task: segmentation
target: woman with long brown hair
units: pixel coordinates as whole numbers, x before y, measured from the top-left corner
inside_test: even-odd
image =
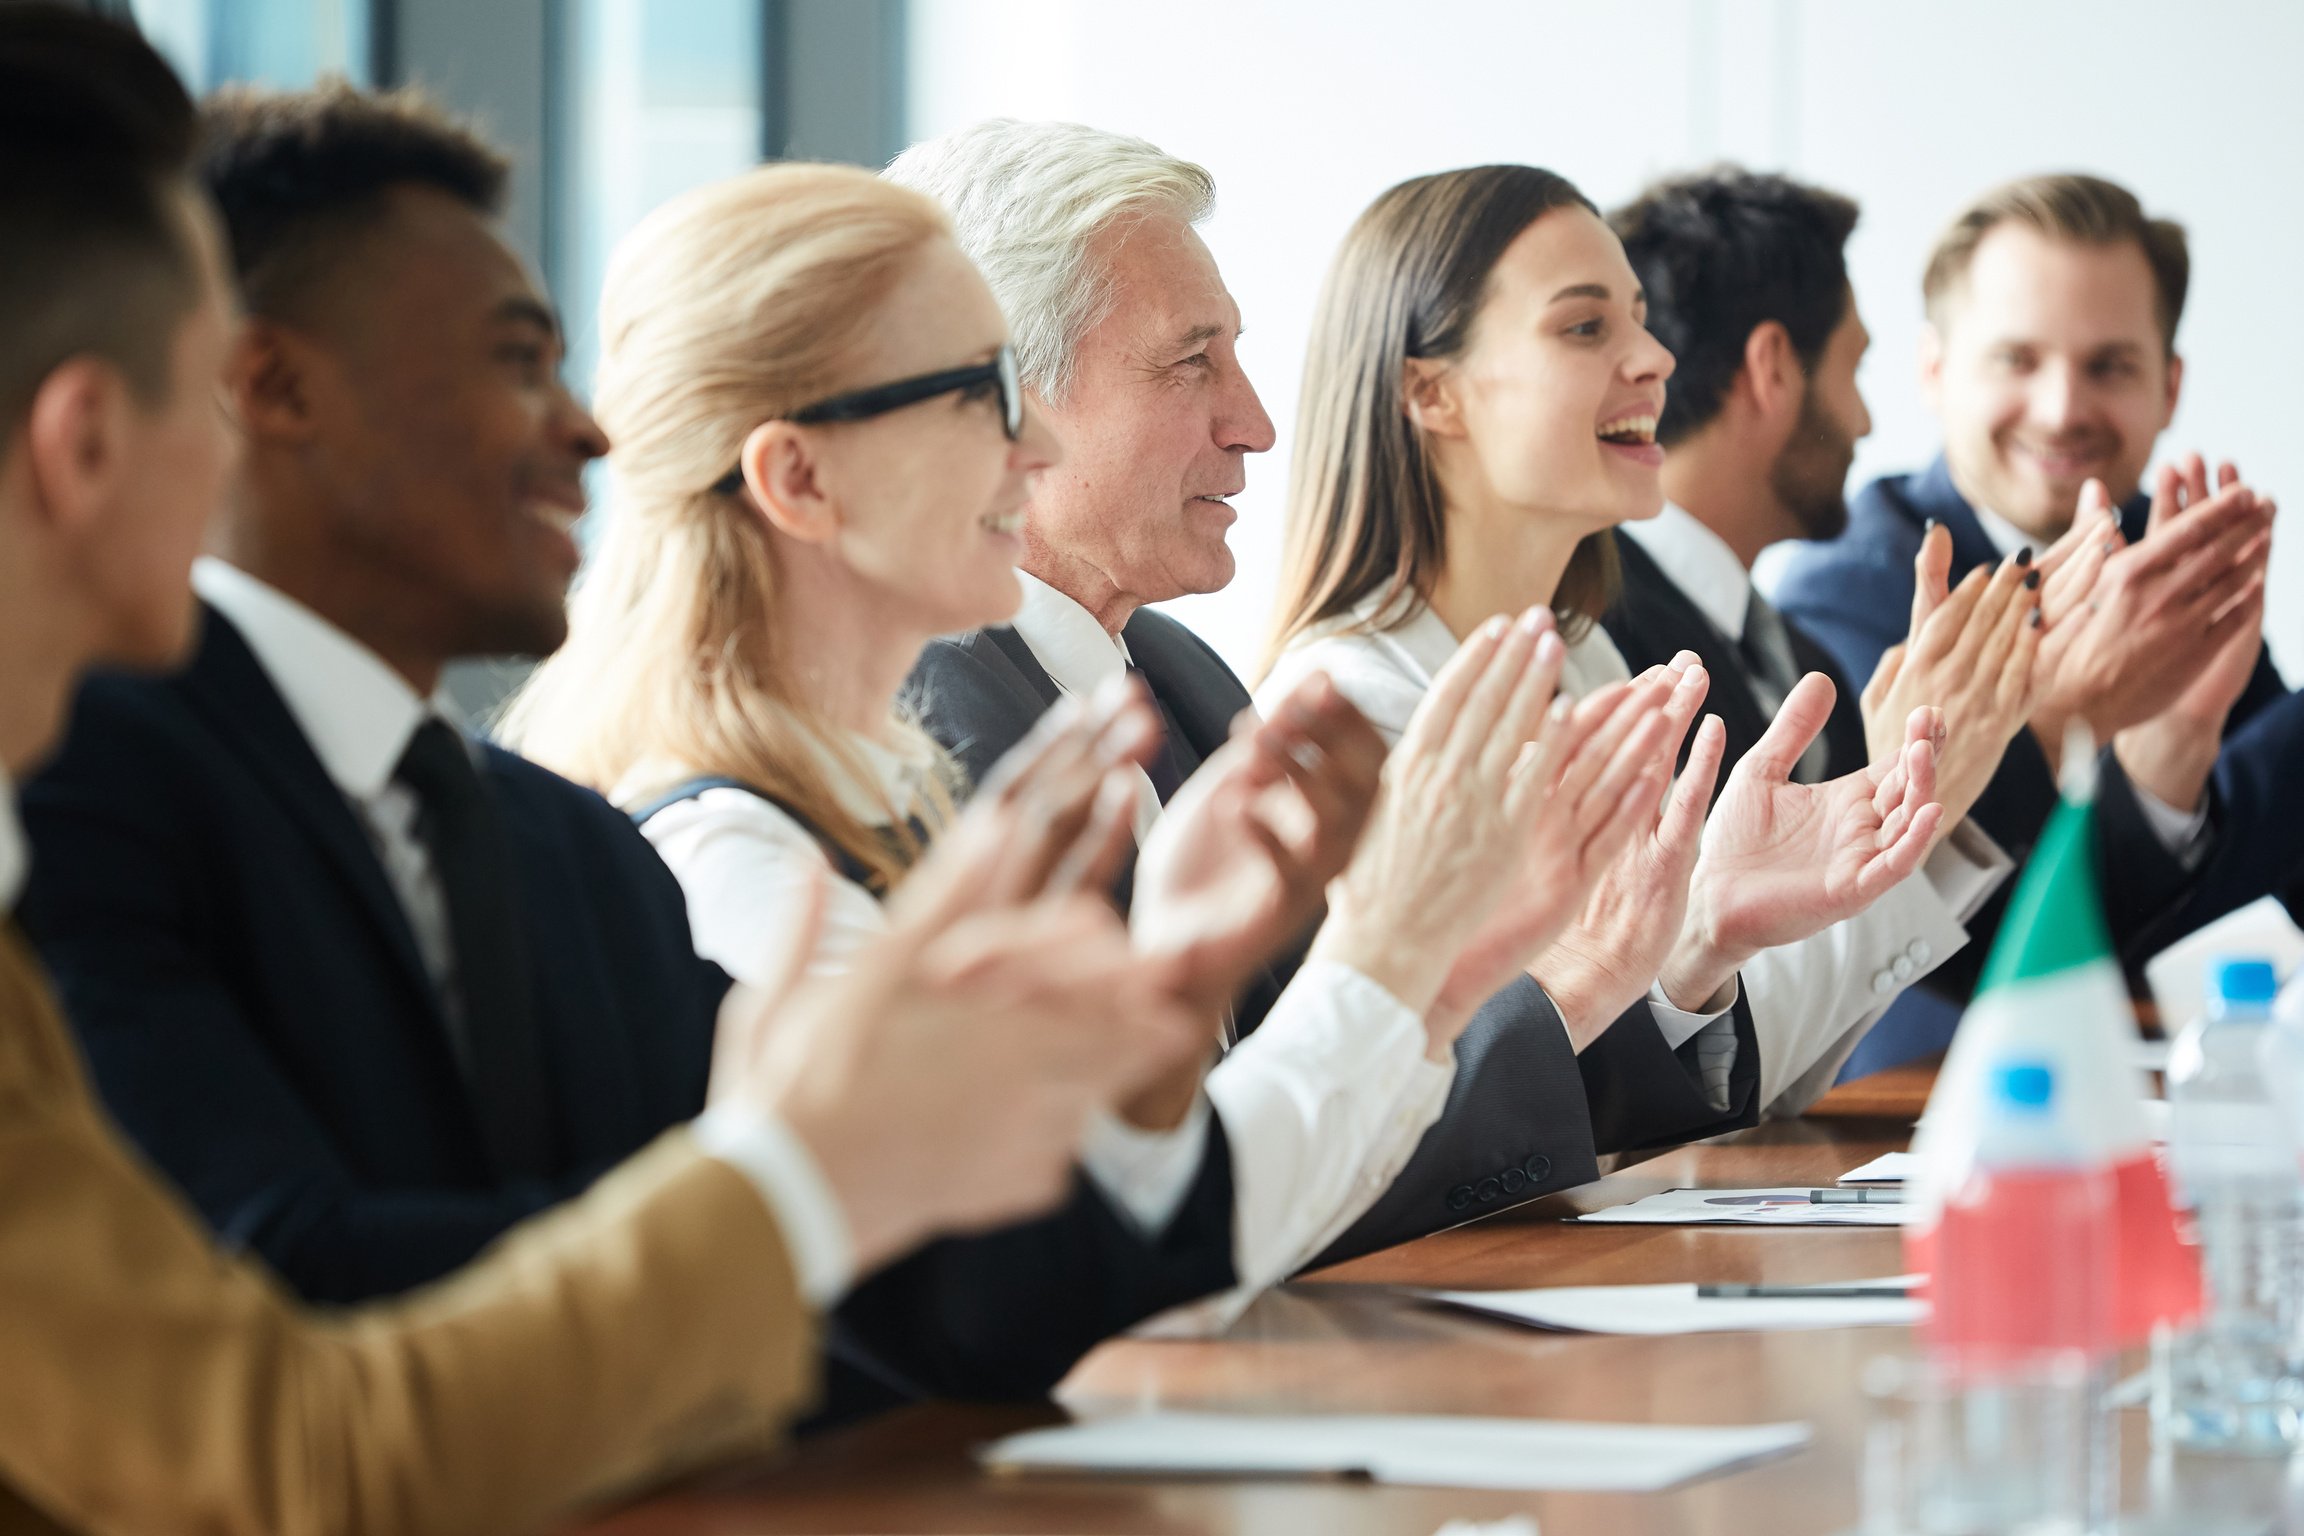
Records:
[[[1463,636],[1494,613],[1549,602],[1570,642],[1562,687],[1577,692],[1626,676],[1623,660],[1596,621],[1613,592],[1615,525],[1655,515],[1663,504],[1655,433],[1674,359],[1643,327],[1644,300],[1619,242],[1591,204],[1565,178],[1531,167],[1499,164],[1417,178],[1384,192],[1352,228],[1334,262],[1315,317],[1291,480],[1283,587],[1269,649],[1267,691],[1323,670],[1382,728],[1395,730]],[[1670,806],[1605,881],[1577,925],[1530,968],[1580,1041],[1596,1036],[1647,993],[1661,1027],[1682,1029],[1718,1083],[1736,1076],[1739,1046],[1716,1013],[1743,982],[1758,1056],[1758,1108],[1793,1111],[1822,1089],[1864,1028],[1916,965],[1886,971],[1872,959],[1888,933],[1922,933],[1939,959],[1965,939],[1952,907],[1918,871],[1943,817],[1932,796],[1934,713],[1916,712],[1904,750],[1867,770],[1818,787],[1789,783],[1788,770],[1830,711],[1830,682],[1811,676],[1786,701],[1769,733],[1728,778],[1719,806],[1705,815],[1723,744],[1717,721],[1704,722]],[[1702,666],[1685,653],[1672,666],[1687,694],[1706,687]]]

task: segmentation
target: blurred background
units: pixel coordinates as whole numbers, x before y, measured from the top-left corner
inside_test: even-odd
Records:
[[[1251,667],[1269,611],[1304,335],[1327,258],[1352,218],[1380,190],[1412,174],[1487,161],[1528,161],[1566,174],[1606,208],[1658,175],[1723,160],[1790,173],[1857,197],[1864,214],[1849,251],[1857,298],[1875,341],[1860,378],[1876,422],[1851,485],[1932,456],[1936,434],[1915,387],[1919,268],[1934,234],[1964,201],[1993,182],[2040,170],[2088,170],[2121,181],[2192,234],[2193,286],[2178,345],[2188,361],[2182,405],[2162,448],[2230,457],[2272,492],[2304,499],[2304,436],[2288,420],[2297,386],[2286,356],[2304,353],[2304,298],[2295,147],[2304,143],[2304,6],[2281,0],[1649,0],[1639,6],[1516,0],[838,0],[99,0],[139,20],[197,88],[234,80],[300,85],[332,70],[371,84],[419,83],[481,120],[519,159],[512,229],[569,315],[574,381],[590,379],[592,312],[607,251],[641,214],[670,194],[775,155],[881,164],[906,144],[991,115],[1072,118],[1143,136],[1212,170],[1220,209],[1205,233],[1246,316],[1243,358],[1281,432],[1278,449],[1252,464],[1233,539],[1240,574],[1226,592],[1173,605],[1240,669]],[[2276,548],[2268,631],[2285,672],[2304,675],[2304,542]]]

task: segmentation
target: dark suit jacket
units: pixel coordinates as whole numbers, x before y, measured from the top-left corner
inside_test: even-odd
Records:
[[[480,1115],[452,1061],[437,1003],[404,915],[364,830],[237,630],[212,611],[192,666],[171,679],[97,678],[83,689],[62,755],[25,789],[24,815],[36,856],[20,914],[51,968],[112,1113],[226,1239],[253,1248],[307,1297],[338,1302],[400,1291],[459,1267],[521,1217],[579,1192],[600,1172],[702,1107],[715,1015],[729,981],[693,951],[681,889],[628,819],[597,796],[501,750],[484,748],[484,780],[497,797],[511,845],[563,1163],[551,1180],[505,1185],[492,1176],[476,1132]],[[832,1401],[853,1408],[914,1391],[985,1397],[1043,1392],[1095,1341],[1164,1306],[1231,1284],[1229,1160],[1219,1137],[1179,1220],[1160,1243],[1145,1243],[1083,1183],[1062,1213],[977,1239],[939,1243],[864,1281],[837,1314]]]
[[[1720,772],[1723,778],[1758,741],[1774,717],[1763,704],[1741,652],[1635,540],[1616,533],[1623,587],[1601,622],[1634,673],[1668,662],[1683,649],[1699,655],[1712,681],[1703,708],[1722,719],[1726,745]],[[1825,648],[1788,616],[1786,628],[1797,665],[1804,671],[1823,672],[1837,688],[1832,713],[1824,729],[1825,762],[1821,779],[1830,779],[1861,768],[1869,761],[1858,686],[1852,686]]]
[[[1850,526],[1835,542],[1798,545],[1774,596],[1780,607],[1822,641],[1850,678],[1869,679],[1883,652],[1906,637],[1913,584],[1913,563],[1929,518],[1946,523],[1953,541],[1952,581],[2001,556],[1940,458],[1921,474],[1883,477],[1852,502]],[[2112,754],[2104,752],[2100,779],[2098,824],[2105,905],[2113,936],[2131,962],[2141,959],[2148,935],[2166,932],[2162,919],[2181,899],[2192,880],[2153,834]],[[1850,1059],[1850,1076],[1942,1048],[1979,975],[2014,882],[1970,921],[1970,945],[1897,1003]],[[2021,865],[2056,804],[2057,788],[2036,740],[2026,730],[2018,734],[1970,816]],[[2232,715],[2235,727],[2287,691],[2266,656],[2260,657],[2255,675]],[[2132,539],[2143,537],[2149,499],[2139,496],[2122,508],[2123,531]]]
[[[1713,1109],[1700,1094],[1692,1047],[1680,1055],[1669,1050],[1642,1005],[1579,1056],[1572,1051],[1556,1011],[1535,984],[1523,977],[1482,1007],[1457,1045],[1458,1070],[1445,1108],[1395,1183],[1319,1261],[1331,1262],[1412,1238],[1596,1176],[1596,1153],[1695,1139],[1756,1121],[1758,1056],[1746,1005],[1739,999],[1736,1016],[1741,1045],[1726,1114]],[[927,649],[906,687],[905,700],[917,718],[977,780],[1061,694],[1014,629],[999,627],[936,642]],[[1247,691],[1207,644],[1168,616],[1142,608],[1122,631],[1130,654],[1168,718],[1180,765],[1188,770],[1223,744],[1234,716],[1251,705]],[[1270,1003],[1239,1009],[1242,1030],[1252,1029]]]

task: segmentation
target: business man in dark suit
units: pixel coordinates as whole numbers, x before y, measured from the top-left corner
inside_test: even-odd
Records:
[[[1882,478],[1855,499],[1844,534],[1796,550],[1774,594],[1781,608],[1823,642],[1850,676],[1865,676],[1903,635],[1917,553],[1931,523],[1948,531],[1951,582],[1979,565],[2027,555],[2103,559],[2103,569],[2063,658],[2041,676],[2030,728],[2014,738],[1972,816],[2021,864],[2057,797],[2054,761],[2073,722],[2110,744],[2102,786],[2105,821],[2130,829],[2106,864],[2113,915],[2132,957],[2191,874],[2215,833],[2202,790],[2227,713],[2239,722],[2285,691],[2259,640],[2270,507],[2242,484],[2211,488],[2203,470],[2163,470],[2157,498],[2141,490],[2151,447],[2172,416],[2183,369],[2173,344],[2189,274],[2182,230],[2145,216],[2130,193],[2097,178],[2049,175],[1998,187],[1962,213],[1939,242],[1927,269],[1922,381],[1945,431],[1945,454],[1923,474]],[[1986,945],[1936,977],[1942,1000],[1931,1007],[1912,1001],[1876,1029],[1854,1066],[1875,1067],[1944,1047]],[[1971,926],[1982,940],[1998,925],[1997,906]],[[2076,518],[2084,494],[2110,503]]]
[[[1146,604],[1221,588],[1232,578],[1227,497],[1243,488],[1245,455],[1269,449],[1275,433],[1236,357],[1237,310],[1193,228],[1213,197],[1206,173],[1141,142],[1066,124],[990,123],[912,148],[888,172],[952,207],[961,244],[991,281],[1015,332],[1025,380],[1066,449],[1064,464],[1041,480],[1027,509],[1024,604],[1014,624],[932,644],[908,683],[907,701],[925,727],[977,775],[1063,693],[1084,693],[1127,668],[1142,675],[1171,725],[1170,755],[1147,772],[1140,830],[1250,703],[1246,689],[1204,641]],[[1445,1112],[1391,1186],[1324,1257],[1339,1258],[1419,1235],[1593,1176],[1599,1152],[1713,1135],[1757,1118],[1758,1053],[1744,1000],[1734,1003],[1739,1048],[1724,1105],[1706,1095],[1697,1063],[1672,1048],[1642,1004],[1579,1056],[1544,990],[1524,977],[1484,1007],[1456,1046],[1458,1069]],[[1110,295],[1095,317],[1075,305],[1079,293]],[[1101,266],[1099,286],[1071,282],[1088,266]],[[1240,1027],[1254,1028],[1256,997],[1240,1009]]]
[[[437,697],[441,669],[459,655],[548,652],[561,639],[582,468],[607,445],[558,379],[559,337],[552,312],[492,225],[505,169],[495,153],[422,105],[334,87],[303,95],[225,100],[209,110],[206,178],[227,218],[248,321],[229,389],[249,450],[196,581],[208,608],[198,656],[181,677],[102,679],[83,691],[63,755],[28,790],[24,811],[38,859],[23,911],[122,1125],[225,1236],[255,1249],[303,1294],[332,1302],[391,1292],[454,1269],[527,1213],[576,1193],[610,1163],[698,1110],[725,976],[693,954],[680,890],[630,823],[595,795],[455,731]],[[1215,1132],[1171,1224],[1146,1234],[1083,1178],[1063,1211],[1037,1222],[931,1246],[862,1282],[834,1315],[831,1408],[841,1414],[919,1393],[1002,1397],[1044,1391],[1092,1343],[1158,1309],[1232,1284],[1228,1147]]]

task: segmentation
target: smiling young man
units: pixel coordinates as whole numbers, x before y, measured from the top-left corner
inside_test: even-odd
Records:
[[[2018,732],[1976,804],[1974,818],[2020,863],[2055,803],[2055,765],[2070,725],[2080,722],[2112,749],[2163,849],[2182,866],[2198,861],[2210,832],[2203,788],[2228,713],[2237,724],[2286,691],[2261,650],[2260,631],[2271,506],[2246,486],[2163,469],[2154,496],[2143,485],[2154,445],[2174,413],[2184,368],[2174,345],[2190,275],[2183,230],[2146,214],[2128,191],[2096,177],[2054,174],[2011,183],[1984,194],[1949,225],[1925,267],[1921,386],[1944,431],[1944,454],[1924,472],[1879,479],[1854,500],[1847,529],[1832,541],[1799,546],[1772,595],[1784,612],[1823,643],[1849,677],[1868,678],[1888,648],[1905,639],[1920,541],[1933,523],[1950,533],[1952,583],[1977,566],[2045,554],[2060,538],[2105,539],[2108,553],[2087,620],[2053,669],[2038,674],[2029,731]],[[1986,943],[1934,979],[1938,998],[1912,997],[1859,1048],[1850,1070],[1868,1070],[1944,1048]],[[2106,869],[2114,894],[2140,911],[2160,909],[2169,881],[2145,861]],[[2092,480],[2118,510],[2075,521]],[[2156,922],[2134,931],[2140,950],[2168,935]],[[1983,938],[1999,920],[1989,907],[1972,927]]]

